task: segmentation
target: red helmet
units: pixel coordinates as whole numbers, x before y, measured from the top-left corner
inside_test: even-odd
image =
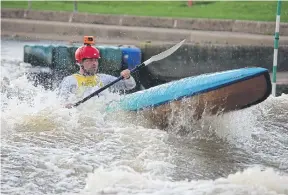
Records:
[[[77,63],[83,62],[82,61],[83,59],[90,58],[94,58],[99,59],[100,57],[100,53],[98,49],[90,45],[85,45],[83,46],[78,48],[75,53],[75,59]]]

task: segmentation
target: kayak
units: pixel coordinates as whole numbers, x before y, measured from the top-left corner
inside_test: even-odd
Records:
[[[206,74],[185,78],[160,85],[151,88],[125,95],[118,101],[109,106],[109,110],[118,110],[144,112],[146,116],[148,112],[151,118],[165,127],[165,122],[171,113],[180,112],[185,109],[186,111],[190,109],[193,114],[193,118],[198,119],[202,117],[203,113],[213,115],[241,109],[257,104],[265,100],[271,94],[271,83],[269,73],[267,69],[259,67],[252,67]]]

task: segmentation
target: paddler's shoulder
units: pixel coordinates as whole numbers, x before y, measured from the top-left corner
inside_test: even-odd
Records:
[[[63,82],[72,83],[77,83],[77,74],[73,74],[68,76],[67,76],[63,78]]]

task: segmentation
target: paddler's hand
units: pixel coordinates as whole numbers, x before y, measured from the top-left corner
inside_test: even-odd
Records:
[[[71,109],[73,107],[73,103],[68,103],[70,104],[66,104],[65,107],[66,108]]]
[[[131,75],[130,74],[130,70],[128,69],[123,70],[120,74],[120,75],[124,77],[124,79],[129,79]]]

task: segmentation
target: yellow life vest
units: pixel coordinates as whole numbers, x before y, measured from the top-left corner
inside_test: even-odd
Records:
[[[78,97],[82,97],[83,94],[88,87],[93,87],[98,86],[99,88],[103,87],[103,84],[100,79],[99,76],[95,75],[91,76],[86,76],[79,74],[73,74],[73,75],[77,81],[77,85],[78,87],[76,93],[76,94]]]

